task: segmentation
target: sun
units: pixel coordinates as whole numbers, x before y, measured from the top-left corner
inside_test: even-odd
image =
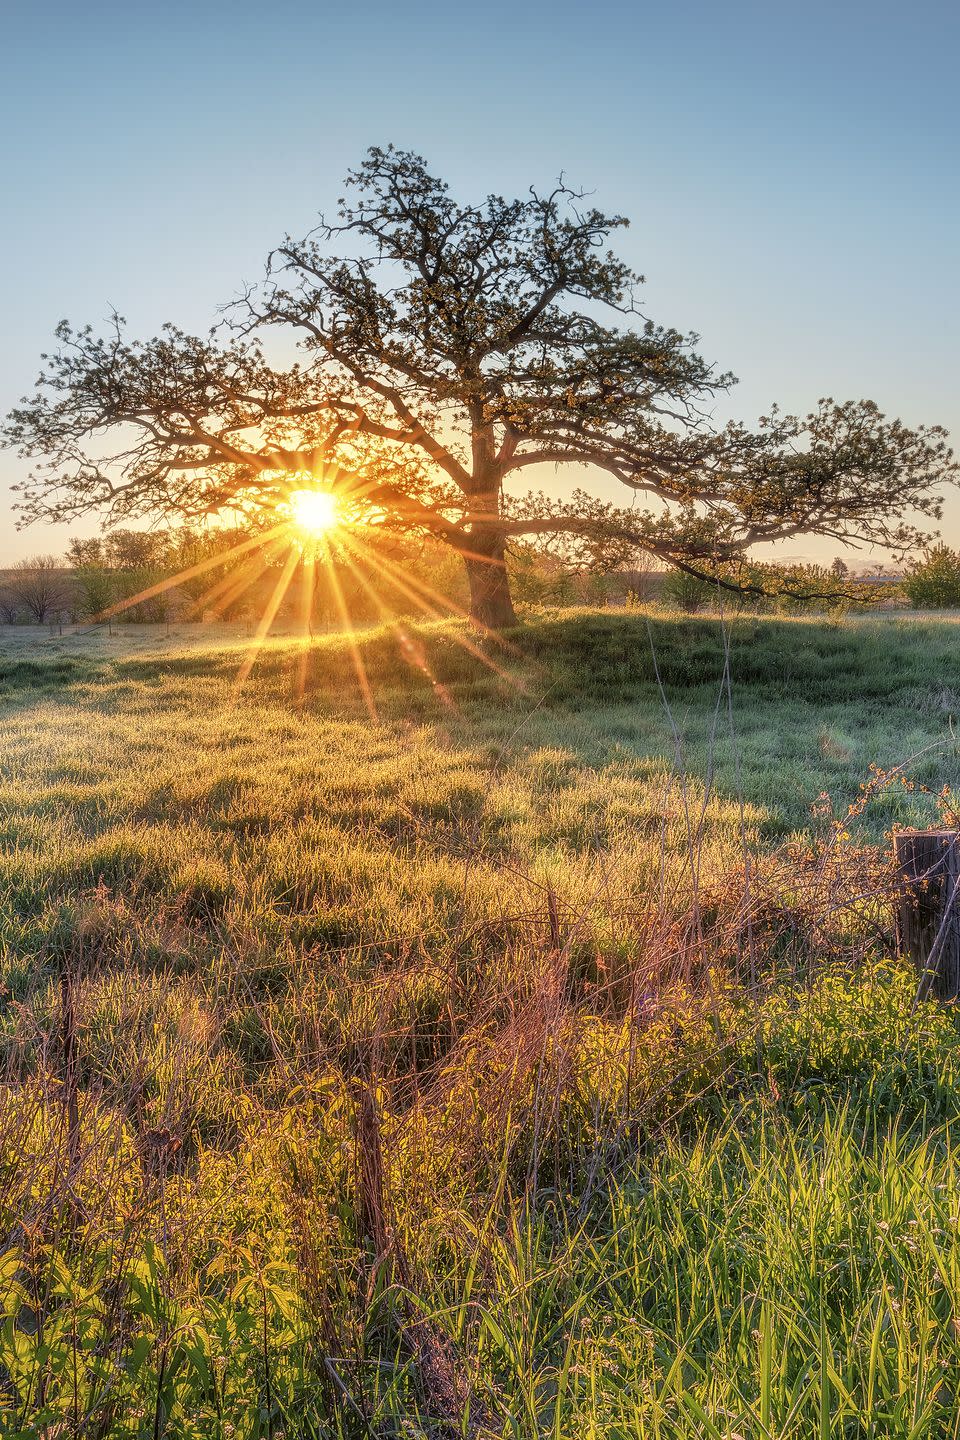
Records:
[[[297,528],[310,535],[319,536],[334,528],[339,522],[339,517],[336,496],[328,491],[302,489],[290,492],[287,503],[292,521]]]

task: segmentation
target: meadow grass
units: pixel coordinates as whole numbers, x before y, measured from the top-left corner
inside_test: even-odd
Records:
[[[931,1436],[955,1433],[959,1261],[955,1161],[958,1044],[951,1012],[915,1002],[915,984],[892,963],[891,882],[882,839],[891,825],[936,821],[936,792],[959,778],[951,721],[960,698],[955,626],[930,621],[717,619],[576,612],[538,618],[503,645],[463,646],[459,625],[371,629],[358,637],[377,715],[369,716],[344,637],[270,640],[242,691],[233,692],[243,639],[200,644],[195,635],[8,643],[0,649],[0,931],[3,969],[0,1223],[3,1227],[0,1428],[20,1435],[274,1435]]]

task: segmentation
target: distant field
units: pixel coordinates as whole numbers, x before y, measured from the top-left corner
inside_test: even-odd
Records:
[[[0,1114],[0,1277],[11,1318],[0,1326],[0,1429],[11,1434],[340,1435],[466,1433],[527,1436],[936,1436],[958,1433],[960,1272],[955,1173],[958,1043],[951,1014],[914,1004],[911,982],[893,966],[881,847],[891,825],[934,822],[941,787],[960,787],[957,618],[715,619],[582,611],[538,618],[504,646],[474,643],[457,624],[364,631],[355,641],[370,695],[366,698],[345,637],[271,637],[241,690],[234,686],[248,640],[243,627],[125,627],[115,635],[0,631],[0,1038],[6,1082]],[[872,775],[875,793],[844,829],[842,821]],[[870,766],[904,771],[884,784]]]

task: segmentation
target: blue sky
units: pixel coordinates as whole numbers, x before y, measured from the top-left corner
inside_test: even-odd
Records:
[[[0,410],[28,390],[57,320],[100,322],[114,305],[139,333],[152,333],[166,318],[201,332],[242,282],[258,278],[266,252],[284,233],[308,230],[320,208],[333,209],[344,171],[374,142],[416,149],[465,196],[548,185],[560,172],[633,220],[617,247],[647,278],[644,307],[658,321],[701,332],[703,352],[742,380],[717,413],[752,419],[774,402],[803,411],[821,396],[870,397],[908,422],[943,422],[960,441],[955,349],[960,317],[957,55],[960,50],[960,8],[948,3],[655,3],[424,3],[181,0],[36,4],[7,0],[0,11],[0,93],[5,203],[0,235]],[[14,533],[7,490],[23,468],[8,452],[0,455],[0,564],[20,554],[63,549],[67,533],[50,527]],[[960,500],[950,500],[944,534],[960,545]],[[833,545],[793,541],[790,553],[829,558]]]

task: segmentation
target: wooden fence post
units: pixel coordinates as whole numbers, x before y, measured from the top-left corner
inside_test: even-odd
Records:
[[[944,1000],[960,999],[960,832],[945,829],[905,831],[894,836],[895,856],[904,883],[896,919],[899,950],[913,961],[920,977],[920,994]]]

